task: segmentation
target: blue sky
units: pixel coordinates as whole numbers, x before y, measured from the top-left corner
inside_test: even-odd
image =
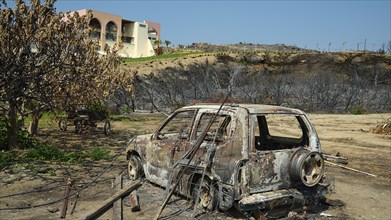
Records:
[[[205,1],[152,1],[146,0],[142,1],[124,0],[58,0],[56,4],[57,11],[77,10],[87,8],[117,14],[126,19],[140,21],[147,20],[161,23],[161,40],[169,40],[175,45],[181,44],[186,45],[195,42],[204,42],[216,44],[226,44],[244,42],[250,43],[271,44],[280,43],[321,50],[328,50],[329,46],[332,51],[355,49],[363,49],[366,40],[366,50],[378,50],[384,43],[388,43],[391,39],[391,0],[345,1],[283,1],[279,0],[271,1],[254,0],[250,1],[219,0]]]

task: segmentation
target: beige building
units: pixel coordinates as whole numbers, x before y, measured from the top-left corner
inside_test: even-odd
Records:
[[[93,31],[90,38],[100,39],[100,51],[103,52],[106,44],[111,48],[116,44],[122,46],[119,52],[120,56],[125,57],[130,57],[134,58],[141,57],[155,56],[154,45],[155,40],[160,40],[160,24],[147,21],[140,22],[123,19],[121,16],[116,15],[93,10],[91,10],[93,17],[90,22],[90,26],[92,27]],[[89,9],[78,10],[80,15],[86,15]]]

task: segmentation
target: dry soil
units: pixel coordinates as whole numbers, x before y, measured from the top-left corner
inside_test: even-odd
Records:
[[[323,206],[316,214],[306,216],[317,219],[391,219],[391,184],[390,180],[391,148],[391,135],[374,134],[370,131],[378,124],[391,117],[391,113],[383,114],[349,115],[333,114],[309,114],[310,119],[315,125],[325,152],[332,155],[339,154],[348,158],[349,163],[345,166],[377,175],[374,177],[326,164],[326,175],[333,180],[333,192],[327,195],[328,201],[335,206]],[[63,204],[61,198],[64,194],[68,177],[75,182],[72,193],[83,188],[106,168],[111,161],[99,161],[87,160],[79,164],[56,163],[42,162],[15,165],[10,168],[0,172],[0,219],[59,219]],[[131,122],[112,122],[113,134],[107,138],[100,130],[91,133],[87,132],[81,135],[74,134],[71,128],[65,132],[59,131],[55,125],[42,129],[40,138],[45,141],[55,143],[64,148],[69,149],[77,147],[88,149],[96,147],[105,147],[111,150],[113,155],[121,153],[131,135],[137,133],[144,133],[154,131],[164,118],[138,116]],[[71,196],[66,219],[81,219],[86,213],[100,205],[105,200],[116,192],[112,187],[112,180],[124,170],[126,163],[123,153],[114,163],[97,181],[85,190],[81,191],[73,213],[71,213],[77,197]],[[138,191],[140,201],[141,211],[132,213],[128,206],[124,206],[124,219],[151,219],[156,213],[164,199],[165,190],[146,182]],[[174,197],[162,214],[162,219],[188,219],[192,217],[191,203],[180,197]],[[240,219],[245,217],[231,209],[228,213],[194,213],[193,218],[202,219]],[[110,208],[100,219],[112,219],[112,212]],[[320,217],[320,213],[334,216],[332,217]]]

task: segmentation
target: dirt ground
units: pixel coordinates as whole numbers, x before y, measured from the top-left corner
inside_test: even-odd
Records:
[[[391,135],[372,134],[371,129],[391,116],[389,112],[385,114],[349,115],[333,114],[309,114],[310,119],[315,125],[325,152],[332,155],[339,154],[348,158],[349,162],[346,166],[373,174],[378,176],[374,177],[326,164],[326,175],[333,180],[333,192],[327,195],[328,200],[333,205],[320,207],[317,213],[307,215],[305,218],[318,219],[391,219]],[[99,161],[87,160],[79,164],[39,162],[28,164],[18,164],[0,172],[0,219],[59,219],[63,204],[61,198],[64,194],[68,178],[72,179],[74,183],[71,193],[74,193],[86,186],[101,173],[105,170],[111,161]],[[70,198],[66,219],[80,219],[116,192],[112,187],[113,179],[124,170],[126,165],[125,156],[121,152],[124,148],[128,139],[134,134],[154,131],[164,118],[160,117],[140,116],[134,116],[130,122],[112,122],[113,134],[107,138],[102,132],[96,131],[90,134],[76,135],[72,131],[60,132],[55,125],[43,129],[39,138],[45,141],[53,142],[65,149],[83,146],[87,149],[95,147],[106,147],[112,151],[112,155],[120,155],[113,165],[95,182],[79,193],[80,197],[77,202],[72,215],[71,212],[76,200],[76,195]],[[141,208],[140,212],[132,212],[128,206],[124,205],[124,219],[151,219],[156,213],[165,198],[165,190],[146,182],[138,190]],[[163,213],[161,219],[241,219],[245,217],[234,210],[224,213],[193,213],[191,203],[180,197],[173,197]],[[98,219],[112,219],[112,213],[111,209]],[[321,217],[321,215],[330,215],[333,217]],[[124,184],[130,183],[124,178]]]

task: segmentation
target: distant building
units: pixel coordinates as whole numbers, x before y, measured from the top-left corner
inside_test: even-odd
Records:
[[[122,43],[122,47],[119,51],[119,55],[123,57],[130,57],[134,58],[141,57],[146,57],[155,55],[154,47],[154,43],[156,40],[160,40],[160,24],[148,21],[140,22],[123,19],[121,16],[98,11],[86,9],[83,9],[78,11],[80,15],[86,15],[88,11],[92,12],[93,17],[90,22],[90,27],[92,27],[93,31],[90,37],[94,39],[100,39],[100,52],[104,51],[105,44],[112,48],[116,42],[117,44]]]

